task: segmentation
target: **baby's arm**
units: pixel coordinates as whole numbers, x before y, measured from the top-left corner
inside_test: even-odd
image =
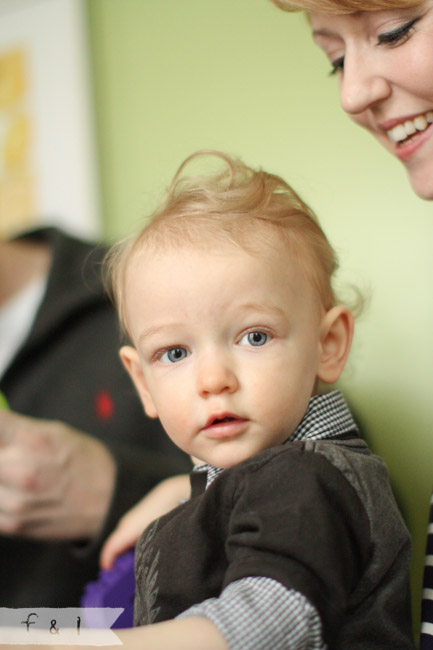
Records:
[[[117,556],[135,545],[145,528],[153,521],[176,507],[182,499],[190,498],[190,484],[188,475],[179,475],[162,481],[122,517],[114,530],[107,539],[102,549],[100,561],[102,568],[107,569],[111,568]]]
[[[123,650],[229,650],[229,647],[221,634],[215,625],[205,618],[196,617],[177,619],[137,628],[116,632],[123,644]],[[113,650],[117,650],[118,646],[114,646]]]

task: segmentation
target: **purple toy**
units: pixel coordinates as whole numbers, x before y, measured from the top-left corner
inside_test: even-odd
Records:
[[[133,606],[135,587],[134,564],[134,548],[118,557],[110,570],[101,570],[97,580],[87,584],[81,599],[81,607],[87,608],[123,607],[125,610],[112,626],[113,629],[128,628],[133,627]],[[104,614],[102,610],[92,612],[89,608],[83,614],[87,627],[109,628],[109,626],[104,620]]]

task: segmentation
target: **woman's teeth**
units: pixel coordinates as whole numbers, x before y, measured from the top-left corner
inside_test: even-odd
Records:
[[[429,124],[433,123],[433,111],[428,111],[426,114],[418,116],[411,120],[408,120],[388,131],[387,134],[391,141],[395,143],[400,142],[420,131],[424,131],[428,126]]]

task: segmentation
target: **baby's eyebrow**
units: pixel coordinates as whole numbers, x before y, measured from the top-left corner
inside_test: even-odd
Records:
[[[179,327],[180,327],[181,323],[171,323],[167,324],[163,323],[155,325],[143,330],[140,335],[138,339],[139,343],[146,339],[151,337],[157,334],[164,333],[169,333]]]
[[[284,311],[280,308],[276,306],[270,305],[265,305],[258,303],[245,303],[247,304],[242,304],[237,307],[237,311],[242,312],[250,312],[248,311],[260,312],[277,316],[284,316]]]
[[[158,323],[142,330],[138,338],[140,344],[147,339],[159,334],[174,334],[185,324],[180,322],[172,322],[168,323]],[[284,316],[284,311],[277,306],[271,305],[264,305],[260,303],[252,302],[241,304],[236,306],[234,312],[241,314],[252,312],[265,314],[280,317]]]

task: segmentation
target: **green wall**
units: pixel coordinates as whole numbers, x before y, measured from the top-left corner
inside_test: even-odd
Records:
[[[152,210],[182,159],[199,148],[217,148],[242,157],[248,163],[284,175],[314,208],[341,258],[341,285],[353,283],[371,295],[369,305],[358,322],[352,356],[342,384],[363,425],[364,431],[374,450],[386,460],[394,488],[414,539],[413,587],[415,612],[418,616],[427,515],[433,478],[433,357],[432,350],[433,206],[415,197],[408,186],[403,168],[345,116],[338,105],[337,80],[328,76],[329,65],[312,43],[304,16],[285,14],[264,0],[87,0],[92,55],[102,190],[107,238],[123,235]]]

